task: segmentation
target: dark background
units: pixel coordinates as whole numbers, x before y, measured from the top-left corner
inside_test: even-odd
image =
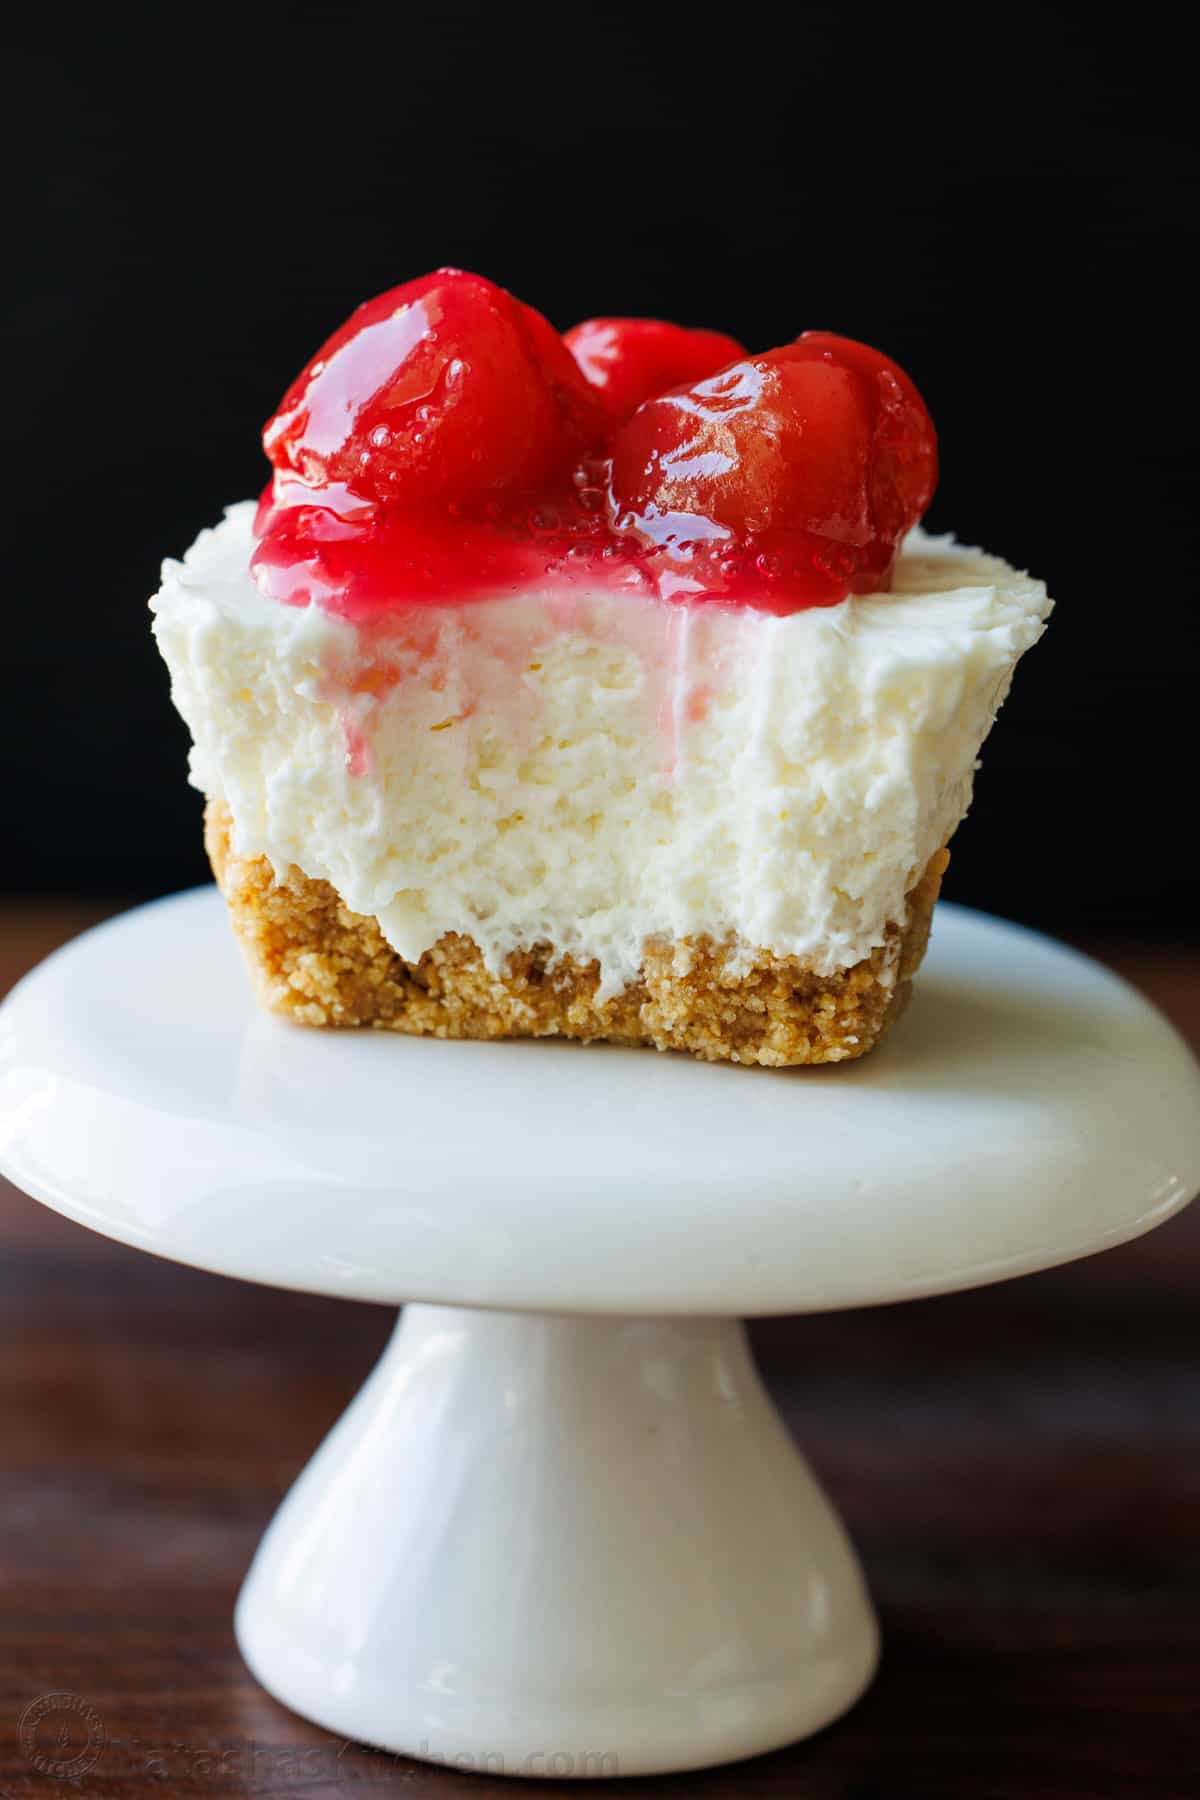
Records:
[[[1198,185],[1191,61],[1156,8],[1100,18],[1088,8],[963,8],[943,21],[907,8],[732,8],[716,15],[631,5],[543,14],[453,1],[435,7],[333,5],[96,9],[89,24],[44,8],[20,25],[7,65],[9,267],[4,390],[10,524],[1,720],[9,888],[144,895],[203,878],[198,799],[184,785],[185,737],[171,710],[143,608],[162,560],[265,478],[256,434],[291,376],[359,299],[444,261],[475,268],[512,287],[563,327],[588,314],[645,312],[723,328],[760,349],[818,325],[874,341],[902,360],[922,387],[941,432],[944,478],[930,521],[1044,576],[1060,604],[1048,637],[1025,664],[986,758],[975,810],[956,840],[950,895],[1050,926],[1191,935],[1196,919],[1193,722],[1197,669],[1197,390],[1192,360]]]

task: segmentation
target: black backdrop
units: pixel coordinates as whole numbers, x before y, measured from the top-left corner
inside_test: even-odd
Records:
[[[1040,923],[1191,932],[1197,533],[1193,287],[1200,183],[1189,60],[1158,12],[1143,7],[1103,25],[1089,8],[960,7],[949,24],[906,8],[728,8],[720,16],[626,5],[535,14],[518,6],[347,4],[95,9],[90,24],[42,8],[7,55],[9,273],[4,388],[9,472],[3,730],[6,865],[11,888],[150,894],[202,877],[197,800],[184,785],[184,736],[171,711],[143,609],[161,559],[264,479],[256,433],[293,372],[358,299],[443,261],[476,268],[512,287],[564,327],[585,314],[644,311],[723,328],[761,348],[818,325],[877,342],[910,367],[941,429],[944,478],[930,521],[1044,575],[1060,604],[1048,638],[1027,661],[986,757],[973,815],[956,839],[951,894]]]

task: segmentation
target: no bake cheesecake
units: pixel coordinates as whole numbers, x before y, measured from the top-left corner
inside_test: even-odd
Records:
[[[768,1066],[841,1060],[867,1052],[899,1013],[925,946],[949,840],[969,804],[976,758],[1022,653],[1040,636],[1050,606],[1043,586],[998,560],[919,530],[937,477],[934,429],[913,382],[880,352],[822,332],[759,356],[720,334],[641,320],[591,320],[561,339],[545,319],[483,279],[447,269],[362,306],[299,376],[263,435],[274,473],[261,502],[236,505],[164,574],[152,607],[176,702],[193,735],[192,780],[207,796],[207,846],[262,1003],[306,1025],[375,1027],[453,1037],[549,1035],[613,1040]]]

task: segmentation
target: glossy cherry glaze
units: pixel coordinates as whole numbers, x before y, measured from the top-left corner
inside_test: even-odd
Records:
[[[726,335],[702,329],[689,329],[658,320],[633,318],[603,318],[585,321],[568,331],[563,340],[614,421],[627,419],[642,403],[675,387],[704,379],[746,353],[742,345]]]
[[[878,351],[816,332],[765,356],[747,357],[733,339],[653,321],[590,320],[562,339],[543,317],[479,277],[444,269],[361,306],[302,372],[263,434],[275,473],[259,508],[254,570],[262,591],[290,605],[314,604],[363,625],[380,625],[396,607],[457,602],[539,588],[605,588],[678,602],[704,600],[785,614],[887,587],[899,541],[928,505],[936,479],[936,443],[928,413],[908,377]]]

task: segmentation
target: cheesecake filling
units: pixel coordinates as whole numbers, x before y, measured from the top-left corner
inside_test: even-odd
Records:
[[[167,562],[152,608],[176,703],[192,733],[192,784],[230,810],[235,851],[332,884],[351,911],[375,917],[399,956],[414,963],[448,931],[472,938],[495,973],[512,953],[542,945],[600,967],[602,999],[636,980],[647,943],[700,938],[797,957],[823,975],[848,967],[880,948],[906,917],[905,896],[968,810],[977,753],[1007,692],[1017,659],[1039,638],[1050,609],[1044,586],[995,558],[913,530],[902,546],[888,591],[780,615],[715,602],[669,605],[655,595],[551,581],[473,601],[388,608],[366,628],[322,605],[280,605],[252,577],[255,505],[243,503],[199,538],[182,562]]]

